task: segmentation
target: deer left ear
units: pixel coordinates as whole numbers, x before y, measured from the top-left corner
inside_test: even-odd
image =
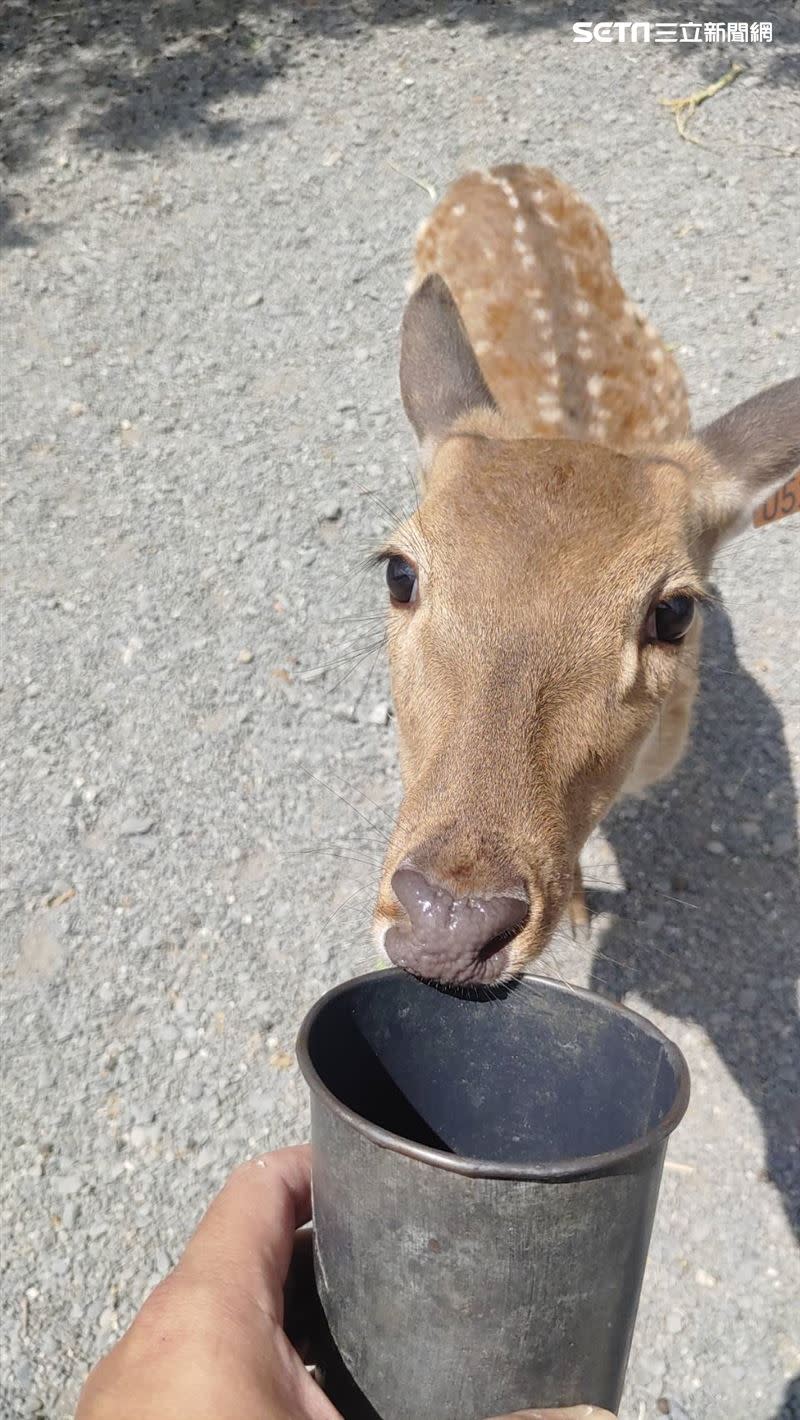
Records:
[[[702,430],[698,436],[699,446],[711,455],[716,466],[711,486],[706,485],[706,518],[721,539],[734,536],[749,527],[753,512],[772,490],[785,482],[800,465],[800,378],[793,378],[762,392],[737,406]]]
[[[486,384],[463,321],[448,286],[438,274],[429,274],[410,297],[403,317],[400,360],[400,384],[404,408],[425,456],[430,457],[458,419],[480,409],[496,410],[495,402]]]

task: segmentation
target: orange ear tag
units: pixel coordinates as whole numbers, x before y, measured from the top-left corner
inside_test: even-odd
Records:
[[[757,528],[772,523],[800,510],[800,470],[798,470],[790,480],[772,494],[757,508],[753,517],[753,525]]]

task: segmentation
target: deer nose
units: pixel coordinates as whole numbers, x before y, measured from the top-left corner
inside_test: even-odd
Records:
[[[389,929],[385,939],[386,951],[393,962],[419,976],[452,984],[489,983],[501,976],[508,964],[509,944],[527,919],[530,905],[525,885],[520,883],[498,895],[456,897],[413,867],[401,867],[392,877],[392,889],[407,913],[408,922]]]

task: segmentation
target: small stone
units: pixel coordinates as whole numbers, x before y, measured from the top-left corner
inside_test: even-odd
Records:
[[[107,1307],[102,1312],[99,1318],[98,1325],[98,1330],[102,1333],[106,1334],[117,1329],[117,1313],[113,1308]]]
[[[120,827],[119,832],[120,836],[143,836],[149,833],[153,827],[153,820],[148,818],[134,816],[124,820]]]
[[[79,1175],[75,1174],[68,1174],[57,1177],[53,1180],[53,1187],[55,1192],[64,1198],[78,1193],[81,1188],[81,1179]]]
[[[336,499],[330,499],[322,503],[319,508],[319,515],[321,520],[326,521],[336,521],[341,517],[342,511],[341,505]]]
[[[80,1205],[75,1201],[69,1199],[64,1205],[61,1211],[61,1222],[62,1228],[68,1230],[74,1227],[80,1215]]]
[[[153,1147],[157,1144],[160,1134],[159,1124],[153,1124],[137,1124],[132,1127],[129,1134],[129,1142],[132,1148],[139,1150],[148,1147]]]
[[[349,722],[354,722],[356,718],[353,706],[340,702],[333,705],[331,709],[331,715],[335,718]]]
[[[32,682],[27,685],[25,694],[29,698],[35,698],[41,693],[41,687],[37,682]]]
[[[695,1273],[695,1279],[698,1285],[708,1288],[712,1288],[717,1285],[718,1279],[712,1274],[699,1267]]]
[[[248,665],[252,663],[254,659],[254,652],[248,648],[244,648],[239,653],[238,659],[241,664]]]
[[[263,292],[252,292],[245,300],[244,305],[245,309],[252,309],[263,303],[264,297]]]
[[[625,820],[631,820],[639,816],[640,808],[638,801],[632,800],[628,800],[623,802],[618,811],[619,817]]]
[[[87,407],[82,401],[73,401],[69,406],[69,413],[71,416],[76,418],[85,415],[87,411]]]
[[[671,1335],[677,1335],[684,1327],[684,1319],[681,1314],[675,1311],[671,1311],[666,1318],[666,1326],[667,1332]]]
[[[726,854],[726,849],[724,844],[718,839],[713,839],[708,842],[707,846],[709,853],[715,856],[722,856]]]
[[[672,1397],[670,1397],[670,1412],[671,1420],[691,1420],[690,1415],[681,1403]]]
[[[643,924],[646,930],[653,932],[657,931],[664,927],[666,921],[664,914],[656,910],[653,910],[646,913],[643,920]]]
[[[382,727],[387,725],[390,711],[388,703],[384,702],[379,702],[370,710],[366,718],[367,723],[376,726]]]
[[[33,1371],[30,1363],[27,1359],[23,1359],[16,1367],[15,1371],[15,1375],[18,1387],[25,1394],[29,1394],[33,1380]]]

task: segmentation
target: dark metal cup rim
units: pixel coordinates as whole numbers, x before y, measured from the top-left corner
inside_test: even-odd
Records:
[[[677,1084],[674,1102],[662,1119],[637,1140],[600,1154],[556,1160],[545,1164],[508,1162],[460,1156],[410,1141],[368,1120],[342,1103],[323,1081],[310,1057],[309,1038],[315,1022],[331,1001],[367,982],[403,975],[397,968],[367,973],[339,984],[327,992],[311,1007],[301,1025],[296,1044],[298,1064],[311,1092],[334,1114],[376,1145],[428,1165],[468,1177],[537,1182],[555,1182],[629,1171],[665,1142],[684,1116],[689,1101],[690,1083],[688,1065],[680,1049],[653,1023],[639,1013],[585,989],[539,976],[528,977],[552,992],[575,994],[610,1013],[625,1017],[634,1027],[657,1041],[675,1075]]]

